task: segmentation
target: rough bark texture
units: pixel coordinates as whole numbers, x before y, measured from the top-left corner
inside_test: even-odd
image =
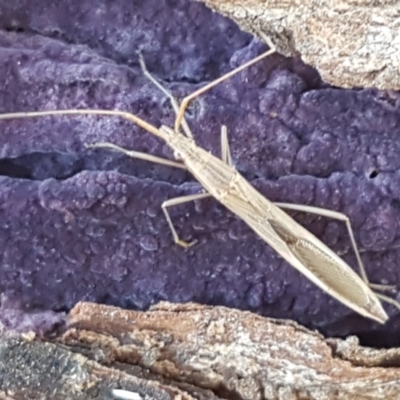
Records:
[[[137,399],[171,399],[296,400],[331,400],[338,399],[377,400],[395,400],[399,398],[400,387],[399,350],[376,350],[360,347],[355,337],[345,340],[325,338],[290,321],[267,319],[251,313],[219,307],[208,307],[195,304],[177,305],[163,302],[146,312],[127,311],[118,308],[90,303],[79,303],[69,314],[66,331],[49,342],[42,342],[33,335],[3,339],[0,345],[0,390],[11,399],[110,399],[113,388],[136,393]]]
[[[399,3],[395,0],[378,1],[364,0],[344,0],[340,1],[316,0],[297,1],[291,0],[205,0],[204,2],[212,8],[233,19],[245,30],[256,34],[258,29],[270,35],[281,53],[289,56],[300,55],[304,61],[316,67],[324,80],[339,87],[377,87],[381,89],[400,89],[400,24]]]
[[[217,400],[221,399],[209,390],[188,384],[171,381],[160,375],[153,374],[149,370],[138,365],[130,365],[116,361],[111,352],[104,347],[107,343],[102,334],[93,333],[92,337],[96,341],[88,347],[86,342],[78,343],[72,339],[69,344],[67,339],[64,344],[59,343],[63,340],[54,330],[50,336],[44,337],[36,334],[32,331],[25,334],[20,334],[0,326],[1,331],[0,340],[0,400],[11,400],[65,400],[118,399],[117,390],[129,391],[132,400],[184,400],[205,399]]]
[[[4,339],[0,344],[0,372],[1,376],[0,393],[5,399],[14,400],[64,400],[69,399],[73,400],[110,399],[119,398],[113,395],[113,390],[125,390],[137,395],[134,399],[171,400],[218,399],[212,392],[189,385],[181,385],[186,389],[180,389],[178,384],[170,385],[158,382],[156,376],[152,376],[141,368],[132,366],[104,365],[90,359],[79,353],[84,351],[78,344],[73,347],[60,345],[22,337]],[[103,344],[101,335],[98,336],[99,345]],[[102,360],[108,364],[111,360]]]

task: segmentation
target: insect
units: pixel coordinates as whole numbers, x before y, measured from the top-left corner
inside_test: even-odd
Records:
[[[179,238],[167,209],[172,206],[212,196],[220,202],[240,218],[289,263],[316,285],[336,299],[360,314],[381,323],[387,322],[388,316],[378,299],[389,302],[400,309],[400,304],[396,300],[376,292],[371,289],[385,290],[392,287],[369,283],[354,237],[350,222],[347,216],[342,213],[310,206],[271,202],[255,189],[233,166],[227,136],[227,129],[223,126],[221,130],[221,160],[202,148],[198,147],[183,115],[190,101],[209,90],[218,84],[275,52],[275,48],[269,39],[264,38],[270,49],[266,52],[204,86],[183,99],[181,105],[148,71],[140,54],[139,58],[143,72],[170,100],[176,114],[174,129],[165,126],[155,127],[132,113],[116,110],[82,109],[57,110],[1,114],[0,120],[9,119],[48,116],[77,115],[96,115],[120,117],[135,123],[145,130],[165,141],[174,152],[177,161],[172,161],[146,154],[127,150],[107,142],[88,145],[88,147],[105,147],[124,152],[129,156],[189,170],[205,190],[204,192],[167,200],[161,205],[175,242],[184,247],[191,246],[195,242],[188,243]],[[359,266],[361,277],[354,272],[343,260],[317,238],[288,215],[282,209],[308,212],[339,220],[346,224],[351,241]],[[184,132],[179,131],[181,126]]]

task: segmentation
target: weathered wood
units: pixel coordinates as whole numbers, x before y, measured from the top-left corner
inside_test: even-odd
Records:
[[[33,334],[13,336],[3,333],[0,342],[0,399],[10,400],[37,399],[112,399],[112,389],[123,389],[135,393],[143,399],[235,399],[239,400],[288,399],[345,399],[370,400],[374,399],[396,400],[400,391],[400,369],[398,365],[400,349],[380,350],[360,347],[356,338],[340,339],[328,339],[293,322],[263,318],[252,313],[221,307],[202,306],[192,303],[177,305],[162,302],[146,312],[132,311],[91,303],[80,303],[69,313],[66,330],[54,338],[45,340]]]
[[[377,87],[381,89],[400,89],[400,16],[398,12],[398,2],[393,0],[374,1],[370,0],[344,0],[340,1],[316,0],[297,1],[289,0],[202,0],[211,8],[233,19],[245,30],[257,35],[256,28],[260,29],[271,36],[279,51],[286,55],[300,55],[304,61],[316,67],[325,81],[337,86],[346,87]]]
[[[62,337],[62,342],[69,346],[85,344],[95,355],[108,353],[110,358],[116,361],[141,366],[158,375],[177,381],[185,382],[200,388],[212,390],[220,396],[226,398],[261,400],[266,399],[396,399],[400,390],[400,369],[395,367],[400,354],[400,350],[376,350],[360,348],[354,337],[346,340],[326,340],[319,334],[308,330],[293,322],[268,319],[251,313],[220,307],[210,307],[193,304],[177,305],[161,303],[147,312],[126,311],[117,308],[80,302],[71,312],[69,318],[70,330]]]
[[[75,400],[108,399],[113,399],[112,390],[123,388],[138,395],[140,399],[171,400],[218,399],[212,392],[188,385],[177,385],[165,383],[163,379],[139,367],[119,365],[106,357],[106,351],[101,358],[105,365],[99,363],[85,355],[86,349],[77,344],[73,346],[64,346],[59,344],[44,342],[37,338],[18,337],[3,339],[0,344],[0,400],[30,400],[34,399],[49,400],[62,400],[71,399]],[[104,346],[105,342],[99,334],[93,347]]]

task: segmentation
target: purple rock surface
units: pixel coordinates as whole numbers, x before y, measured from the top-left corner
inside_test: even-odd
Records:
[[[106,140],[127,148],[171,159],[172,151],[158,139],[134,125],[118,118],[84,116],[35,118],[0,122],[0,291],[3,295],[0,315],[8,326],[20,325],[21,314],[68,311],[78,300],[88,300],[142,310],[161,300],[224,305],[249,310],[268,316],[292,319],[331,336],[357,334],[365,345],[390,346],[400,345],[400,314],[393,306],[386,306],[391,320],[383,326],[364,319],[329,297],[287,264],[235,216],[211,198],[170,208],[175,227],[184,240],[197,239],[197,244],[187,250],[175,245],[160,206],[167,199],[198,192],[201,188],[187,172],[134,159],[108,149],[86,149],[84,145]],[[237,168],[269,199],[281,202],[307,204],[343,212],[350,217],[371,282],[399,284],[400,238],[400,95],[376,90],[342,90],[324,84],[315,70],[296,59],[286,59],[276,54],[239,74],[192,102],[186,116],[199,145],[219,155],[221,124],[227,125],[233,159]],[[231,21],[207,9],[203,4],[189,1],[54,1],[48,0],[0,2],[0,112],[77,108],[98,108],[127,110],[156,125],[173,125],[174,115],[169,100],[142,75],[136,53],[141,50],[149,70],[179,99],[265,50],[265,46],[242,31]],[[303,213],[294,213],[295,218],[356,268],[355,259],[344,223]],[[38,329],[45,330],[52,323],[36,317]],[[60,321],[50,313],[50,320]]]

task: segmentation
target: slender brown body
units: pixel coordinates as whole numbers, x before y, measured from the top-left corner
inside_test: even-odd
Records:
[[[227,164],[207,151],[197,146],[193,140],[163,125],[159,131],[160,135],[174,151],[177,156],[183,160],[188,169],[208,192],[231,211],[239,217],[288,262],[302,273],[319,287],[358,313],[382,323],[386,321],[388,317],[377,296],[355,272],[339,257],[322,242],[299,224],[286,213],[267,199],[252,186],[235,168]]]
[[[287,261],[314,283],[329,294],[358,313],[381,323],[389,319],[381,304],[377,294],[373,292],[366,282],[358,275],[337,255],[318,239],[277,206],[268,200],[261,194],[232,166],[203,149],[197,146],[193,139],[165,126],[157,128],[136,116],[127,112],[106,110],[54,110],[23,113],[12,113],[0,115],[0,119],[24,118],[51,115],[99,115],[118,116],[133,122],[162,139],[169,145],[176,155],[210,195],[214,197],[245,222],[265,241]],[[154,161],[154,156],[143,156],[118,148],[132,156]],[[386,300],[399,307],[396,301],[382,295],[378,295]],[[118,147],[105,143],[100,143],[93,147]]]
[[[184,118],[185,109],[191,100],[242,70],[275,52],[273,45],[269,43],[270,50],[208,84],[186,97],[179,106],[173,96],[160,85],[145,68],[144,61],[140,58],[141,65],[146,76],[170,98],[177,115],[173,129],[165,126],[158,128],[128,112],[113,110],[83,110],[73,109],[0,114],[0,120],[5,119],[69,115],[95,115],[120,117],[132,122],[165,141],[183,164],[124,149],[109,143],[97,143],[90,147],[106,147],[125,152],[129,156],[176,167],[188,169],[205,189],[206,193],[169,200],[163,203],[162,207],[174,237],[175,242],[185,247],[192,245],[179,239],[166,208],[175,205],[210,195],[214,197],[245,222],[266,242],[294,267],[323,290],[358,313],[381,323],[389,319],[378,298],[380,298],[400,308],[400,304],[395,300],[372,291],[361,260],[348,219],[343,214],[328,210],[318,209],[314,207],[272,203],[261,194],[231,165],[229,151],[220,159],[203,149],[197,146]],[[291,218],[281,207],[315,213],[340,220],[346,223],[362,276],[357,275],[345,262],[317,238]],[[179,132],[181,123],[186,135]],[[386,285],[373,285],[381,289]]]

